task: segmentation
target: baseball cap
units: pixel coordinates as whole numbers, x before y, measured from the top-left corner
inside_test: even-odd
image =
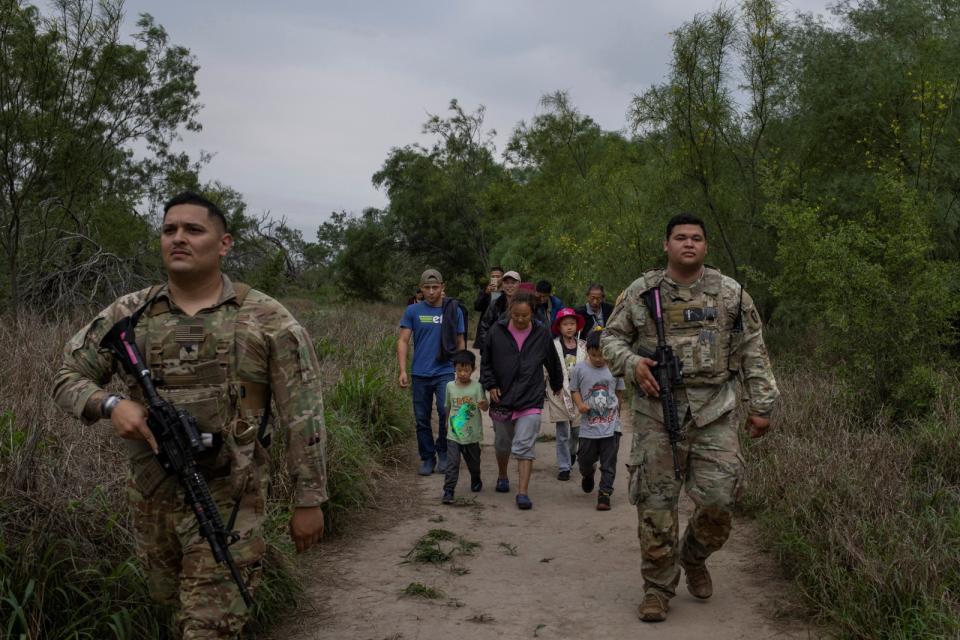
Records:
[[[422,274],[420,281],[420,285],[429,284],[443,284],[443,280],[439,271],[435,269],[427,269]]]
[[[521,278],[518,272],[511,270],[504,273],[501,279],[511,278],[519,282]]]

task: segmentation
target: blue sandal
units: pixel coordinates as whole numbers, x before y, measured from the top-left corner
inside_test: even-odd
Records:
[[[516,498],[516,502],[519,509],[524,510],[528,510],[532,508],[532,502],[528,496],[524,494],[517,494]]]
[[[509,492],[510,489],[509,484],[509,480],[506,478],[498,478],[495,488],[495,492]]]

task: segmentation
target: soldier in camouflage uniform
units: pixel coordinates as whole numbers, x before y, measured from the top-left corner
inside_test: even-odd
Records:
[[[166,475],[154,455],[157,446],[146,423],[140,388],[98,344],[114,323],[150,302],[136,327],[137,342],[162,396],[197,419],[199,431],[221,435],[222,444],[197,458],[225,523],[237,501],[239,505],[235,528],[241,539],[229,547],[251,592],[257,588],[265,546],[263,527],[268,474],[267,453],[256,435],[272,401],[287,432],[287,464],[295,485],[295,507],[289,530],[299,553],[318,542],[323,532],[322,503],[327,500],[325,461],[325,430],[318,363],[309,336],[285,308],[269,296],[232,281],[220,271],[220,261],[233,243],[221,210],[204,198],[186,191],[166,204],[161,239],[162,255],[169,282],[120,297],[70,340],[52,392],[59,406],[89,424],[109,417],[118,436],[125,438],[130,462],[129,491],[137,540],[145,562],[152,597],[176,609],[175,635],[187,639],[238,638],[249,613],[225,565],[216,564],[175,477]],[[115,373],[121,373],[130,399],[107,393],[103,388]]]
[[[604,331],[601,345],[612,372],[641,389],[634,397],[634,436],[628,467],[630,501],[637,506],[645,593],[638,612],[642,621],[664,621],[683,566],[689,593],[701,599],[712,596],[712,583],[704,561],[729,538],[733,508],[738,496],[743,468],[735,415],[737,375],[741,376],[750,399],[747,426],[751,437],[761,437],[770,426],[769,416],[779,395],[762,337],[761,322],[752,300],[736,281],[703,264],[707,248],[704,221],[685,213],[670,219],[664,244],[668,268],[648,271],[624,290]],[[657,363],[638,354],[653,352],[657,341],[655,323],[641,297],[642,292],[659,286],[662,301],[666,340],[683,364],[683,382],[674,392],[684,437],[677,445],[683,479],[675,481],[671,448],[665,428],[657,381],[649,368]],[[683,485],[696,505],[682,540],[678,541],[678,498]]]

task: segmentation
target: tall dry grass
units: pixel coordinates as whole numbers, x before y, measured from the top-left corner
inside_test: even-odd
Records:
[[[85,319],[46,323],[35,317],[0,324],[0,636],[18,638],[157,638],[170,616],[148,599],[143,572],[136,553],[124,491],[126,464],[121,446],[105,421],[88,427],[60,412],[50,398],[50,385],[66,341]],[[391,381],[395,365],[391,356],[398,312],[388,307],[353,305],[349,308],[318,309],[312,302],[292,300],[289,305],[311,331],[322,365],[328,429],[328,470],[331,498],[327,511],[331,527],[342,532],[347,524],[343,516],[372,499],[375,479],[398,455],[397,445],[413,431],[409,403]],[[301,587],[289,561],[292,551],[284,529],[289,515],[289,480],[283,465],[274,466],[268,521],[269,552],[264,586],[258,593],[255,626],[265,627],[296,601]],[[280,434],[271,450],[275,460],[282,460],[283,438]]]
[[[744,506],[758,517],[766,541],[792,575],[817,615],[844,638],[960,638],[960,418],[960,398],[955,378],[945,380],[931,416],[905,424],[892,424],[879,417],[865,420],[851,409],[843,388],[822,371],[794,366],[778,375],[783,396],[771,435],[748,446],[748,490]],[[875,416],[890,415],[878,407]]]

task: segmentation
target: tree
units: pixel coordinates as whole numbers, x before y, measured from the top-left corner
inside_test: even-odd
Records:
[[[675,202],[703,212],[714,232],[715,244],[722,252],[721,263],[738,276],[745,261],[770,265],[773,257],[767,249],[773,232],[761,222],[760,214],[765,202],[762,188],[767,163],[771,161],[770,128],[783,110],[786,92],[778,79],[787,52],[786,25],[773,0],[745,0],[738,11],[723,6],[709,14],[699,14],[674,32],[673,60],[668,81],[634,97],[630,117],[635,128],[661,149],[663,164],[675,167]],[[736,85],[743,93],[741,100],[734,93]]]
[[[170,45],[167,33],[146,14],[141,16],[132,43],[121,43],[122,0],[55,0],[48,16],[17,0],[0,0],[0,249],[8,287],[0,292],[15,315],[23,304],[50,306],[66,294],[113,295],[129,287],[125,277],[156,266],[138,262],[147,239],[148,216],[136,216],[135,209],[162,168],[181,127],[197,131],[198,93],[194,79],[197,67],[187,48]],[[138,161],[131,147],[143,144],[149,157]]]
[[[433,114],[423,126],[423,133],[435,136],[435,143],[429,150],[416,144],[392,150],[381,169],[373,177],[374,186],[385,189],[390,201],[387,220],[394,224],[401,248],[407,253],[445,273],[481,274],[490,266],[490,250],[497,238],[499,223],[504,217],[500,192],[509,179],[506,172],[495,160],[492,139],[496,132],[484,130],[483,122],[485,109],[481,106],[475,113],[466,113],[455,99],[450,102],[448,119]]]

